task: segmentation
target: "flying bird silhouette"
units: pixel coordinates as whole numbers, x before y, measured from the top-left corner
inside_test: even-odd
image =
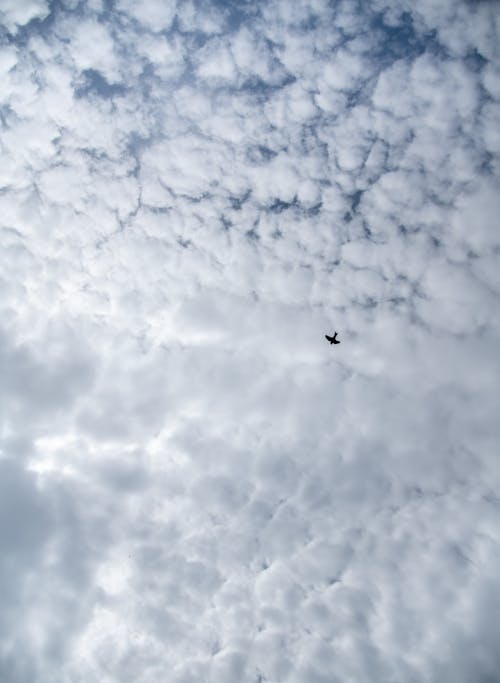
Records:
[[[335,332],[333,337],[329,336],[330,335],[325,335],[326,339],[331,343],[329,344],[338,344],[342,343],[338,340],[337,339],[337,332]]]

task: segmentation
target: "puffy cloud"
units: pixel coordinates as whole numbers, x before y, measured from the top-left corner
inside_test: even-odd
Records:
[[[92,70],[103,74],[104,78],[111,83],[121,80],[118,58],[116,54],[115,43],[107,27],[93,18],[68,22],[67,26],[63,27],[63,38],[69,42],[69,53],[78,72]]]
[[[1,573],[8,590],[1,621],[0,677],[13,683],[53,680],[222,681],[492,681],[498,670],[499,601],[498,444],[498,186],[499,175],[497,18],[490,2],[353,3],[157,3],[131,3],[30,3],[0,10],[9,38],[0,52],[2,149],[0,180],[2,434],[0,439]],[[342,345],[330,348],[323,335],[336,329]]]
[[[138,3],[131,0],[118,0],[117,8],[125,13],[136,21],[142,26],[154,32],[161,32],[169,29],[176,14],[176,0],[170,0],[166,2],[160,0],[140,0]]]
[[[49,13],[49,3],[45,0],[28,0],[20,4],[14,0],[6,0],[3,4],[0,10],[0,22],[11,34],[16,34],[20,28],[24,26],[33,20],[46,18]]]

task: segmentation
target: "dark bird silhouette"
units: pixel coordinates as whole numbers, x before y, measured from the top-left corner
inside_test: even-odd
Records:
[[[325,335],[326,339],[331,343],[329,344],[338,344],[342,343],[338,340],[337,339],[337,332],[335,332],[333,337],[329,336],[330,335]]]

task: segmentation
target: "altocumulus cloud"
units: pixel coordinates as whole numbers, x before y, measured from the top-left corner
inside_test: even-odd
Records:
[[[497,2],[457,0],[334,2],[311,0],[256,2],[127,0],[3,0],[0,10],[0,177],[1,309],[0,578],[2,586],[0,678],[7,683],[159,683],[330,683],[359,682],[492,683],[500,677],[500,483],[499,448],[500,343],[500,10]],[[343,344],[330,348],[323,335],[336,329]]]

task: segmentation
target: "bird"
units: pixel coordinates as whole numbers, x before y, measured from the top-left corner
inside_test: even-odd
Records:
[[[325,335],[326,339],[331,343],[329,344],[340,344],[341,342],[335,337],[337,337],[337,333],[336,331],[332,337],[328,335]]]

